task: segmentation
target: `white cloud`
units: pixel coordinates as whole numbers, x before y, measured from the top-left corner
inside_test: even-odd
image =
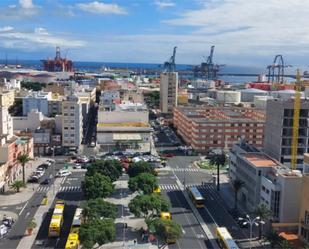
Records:
[[[19,0],[19,5],[20,3],[21,8],[26,9],[31,9],[35,8],[34,3],[33,5],[32,0]]]
[[[127,13],[125,9],[116,4],[109,4],[101,2],[95,1],[88,3],[81,3],[77,4],[77,7],[82,10],[88,12],[96,14],[125,14]]]
[[[175,3],[173,2],[167,1],[163,1],[158,0],[154,1],[154,4],[160,9],[168,8],[170,7],[174,7],[175,5]]]
[[[42,28],[36,28],[32,31],[27,32],[23,31],[19,31],[11,27],[4,27],[0,29],[0,46],[19,49],[26,49],[33,50],[45,48],[58,46],[65,47],[76,48],[84,46],[85,42],[80,40],[65,38],[63,36],[59,37],[55,35],[49,34],[46,29]]]
[[[309,10],[309,1],[297,0],[287,0],[283,1],[275,0],[263,0],[259,1],[247,0],[224,0],[226,1],[211,0],[201,5],[198,9],[185,12],[180,14],[179,18],[166,20],[163,22],[173,26],[187,26],[192,28],[191,32],[186,34],[192,38],[199,37],[210,43],[205,43],[206,47],[215,44],[222,54],[230,55],[234,55],[235,59],[242,56],[247,57],[250,53],[253,59],[256,56],[269,57],[269,62],[276,53],[291,55],[297,53],[309,53],[309,34],[306,25],[309,21],[308,8]]]

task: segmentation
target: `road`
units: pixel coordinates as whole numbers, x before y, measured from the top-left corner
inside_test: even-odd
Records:
[[[96,128],[98,111],[98,107],[94,105],[90,105],[92,106],[89,108],[85,130],[83,142],[83,144],[88,145],[90,145],[92,141],[95,142],[96,142]]]
[[[37,249],[42,248],[41,244],[44,244],[44,248],[64,248],[67,239],[74,214],[76,208],[84,198],[80,186],[85,173],[84,171],[73,172],[70,176],[63,178],[63,181],[58,193],[56,195],[55,201],[44,218],[37,235],[36,240],[32,248]],[[58,238],[48,238],[48,229],[53,211],[54,204],[57,199],[65,200],[64,220],[61,232],[61,236]]]

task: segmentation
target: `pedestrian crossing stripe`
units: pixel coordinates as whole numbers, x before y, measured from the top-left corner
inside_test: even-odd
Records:
[[[162,190],[180,190],[179,186],[176,184],[159,184],[159,188]],[[202,184],[186,184],[185,187],[196,187],[200,189],[207,189],[211,186],[207,186],[210,184],[200,185]]]
[[[200,172],[200,170],[195,168],[174,168],[173,171],[188,172]]]
[[[73,192],[77,192],[81,191],[81,187],[79,186],[63,186],[65,187],[60,187],[59,192],[68,192],[72,191]],[[38,186],[37,192],[47,192],[50,188],[50,186],[40,186],[39,188]]]
[[[65,187],[60,187],[59,192],[69,192],[71,191],[74,192],[72,191],[76,192],[81,191],[81,187],[79,186],[63,186]]]

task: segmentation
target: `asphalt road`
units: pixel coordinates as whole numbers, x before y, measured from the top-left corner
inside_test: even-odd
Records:
[[[70,229],[72,221],[76,208],[84,198],[80,188],[82,180],[84,176],[84,172],[73,172],[71,176],[66,177],[57,194],[55,200],[53,204],[44,218],[37,235],[36,240],[32,248],[37,249],[42,248],[41,244],[44,244],[44,248],[64,248]],[[48,229],[56,200],[58,199],[65,200],[64,220],[61,232],[61,236],[58,238],[48,238]]]

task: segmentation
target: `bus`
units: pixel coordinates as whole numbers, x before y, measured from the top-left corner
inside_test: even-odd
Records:
[[[201,194],[197,188],[198,187],[189,187],[188,190],[189,196],[194,204],[197,208],[201,208],[205,207],[204,203],[205,199],[204,198]]]
[[[217,237],[217,241],[221,248],[226,249],[239,249],[238,245],[236,243],[233,239],[229,232],[228,231],[225,227],[217,227],[216,231]]]
[[[80,245],[79,236],[79,231],[82,221],[82,210],[81,208],[77,208],[74,214],[74,215],[70,231],[65,247],[65,249],[78,249]]]
[[[49,226],[48,235],[50,237],[59,237],[61,232],[61,229],[63,221],[63,217],[64,207],[65,205],[63,200],[57,200],[55,206],[52,216],[51,221]]]

